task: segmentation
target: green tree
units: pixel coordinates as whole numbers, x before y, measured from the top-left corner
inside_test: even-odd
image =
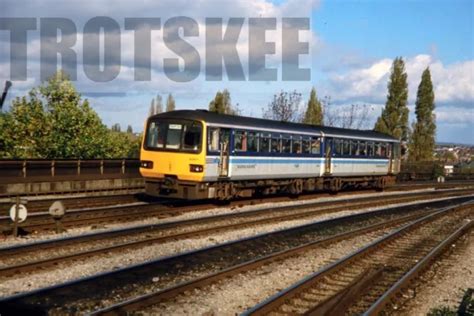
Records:
[[[163,112],[162,98],[159,94],[155,97],[157,98],[152,99],[149,111],[149,116],[155,115]]]
[[[310,98],[308,102],[306,111],[304,116],[303,123],[307,124],[316,125],[322,125],[323,123],[323,113],[321,103],[318,99],[316,93],[316,89],[313,87],[310,94]]]
[[[416,114],[416,123],[413,124],[411,137],[409,145],[409,159],[413,161],[425,161],[432,160],[435,147],[436,119],[434,111],[435,107],[435,97],[429,67],[424,70],[421,81],[418,87],[415,112]]]
[[[131,133],[133,133],[133,129],[131,125],[128,125],[127,128],[127,133],[133,134]]]
[[[239,111],[238,106],[233,106],[231,102],[230,92],[226,89],[225,88],[222,92],[218,91],[216,94],[215,98],[210,102],[209,107],[209,111],[218,113],[220,114],[239,115]]]
[[[2,134],[2,156],[10,158],[79,158],[83,159],[92,158],[101,158],[106,156],[108,133],[106,126],[102,123],[98,115],[90,106],[87,100],[82,101],[80,95],[75,89],[71,82],[64,73],[59,72],[37,88],[32,89],[27,97],[17,98],[13,101],[10,111],[1,116]]]
[[[117,132],[121,132],[121,127],[119,123],[116,123],[111,126],[111,130]]]
[[[167,112],[172,111],[174,111],[176,107],[175,105],[175,101],[173,96],[171,95],[173,94],[169,94],[167,99],[166,106],[166,110]]]
[[[301,122],[301,116],[299,113],[299,106],[301,102],[301,94],[296,91],[291,92],[281,91],[280,93],[274,94],[273,99],[267,106],[267,107],[263,112],[263,117],[267,119],[288,122]]]
[[[377,120],[374,129],[379,132],[385,133],[397,138],[402,141],[406,142],[408,138],[408,110],[407,106],[408,94],[407,75],[405,69],[405,63],[401,57],[397,57],[392,64],[390,79],[388,85],[388,94],[386,103],[381,115]]]

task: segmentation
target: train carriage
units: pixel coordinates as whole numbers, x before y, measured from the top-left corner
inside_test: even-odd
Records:
[[[147,122],[141,153],[141,174],[146,178],[146,193],[155,196],[191,199],[203,199],[207,198],[230,199],[235,197],[280,192],[299,194],[304,191],[329,190],[336,192],[347,186],[358,187],[369,186],[381,189],[392,183],[399,170],[400,163],[399,158],[400,146],[399,141],[390,136],[372,131],[364,131],[282,122],[246,117],[223,115],[201,110],[183,110],[163,113],[150,117]]]

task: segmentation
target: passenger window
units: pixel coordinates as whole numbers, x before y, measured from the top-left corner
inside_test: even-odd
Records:
[[[342,141],[339,139],[335,139],[334,142],[334,150],[335,154],[339,156],[340,155],[342,155]]]
[[[350,155],[350,141],[346,140],[344,140],[343,143],[343,155]]]
[[[184,132],[183,149],[186,150],[198,150],[199,146],[201,131],[201,127],[194,124],[194,123],[192,124],[188,124],[184,125]]]
[[[380,157],[381,155],[381,144],[379,143],[375,143],[375,156]]]
[[[311,143],[311,153],[314,154],[321,154],[321,142],[319,137],[315,138],[312,138]]]
[[[209,151],[219,151],[219,128],[210,128],[209,135],[208,144],[209,142]]]
[[[387,155],[386,144],[384,143],[381,144],[380,155],[382,157],[386,157]]]
[[[240,151],[243,152],[247,151],[247,135],[245,131],[237,131],[235,132],[234,143],[234,147],[236,151]]]
[[[306,138],[308,137],[304,138],[303,137],[302,144],[302,150],[303,154],[309,154],[310,152],[310,138]]]
[[[264,135],[263,134],[260,138],[260,145],[259,152],[261,152],[268,153],[270,148],[270,135],[268,134]]]
[[[291,140],[290,136],[286,135],[285,135],[282,140],[282,152],[285,153],[291,153]]]
[[[374,148],[374,143],[371,142],[367,144],[367,152],[369,157],[373,157],[375,153]]]
[[[297,154],[301,154],[302,152],[301,140],[301,136],[293,136],[292,145],[292,152]]]
[[[280,135],[272,135],[271,144],[271,152],[274,153],[280,153],[281,151],[281,142]]]
[[[358,144],[358,142],[356,141],[352,141],[350,142],[351,144],[351,149],[350,153],[352,156],[356,156],[359,155]]]
[[[250,152],[257,152],[258,150],[258,133],[254,132],[248,132],[247,135],[247,150]]]
[[[171,149],[179,149],[181,141],[182,128],[182,124],[169,124],[166,140],[166,148]]]
[[[360,156],[366,156],[367,154],[367,143],[365,141],[361,141],[360,140],[359,145]]]

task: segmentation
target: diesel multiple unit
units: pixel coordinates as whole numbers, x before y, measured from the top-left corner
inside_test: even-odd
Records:
[[[400,167],[400,142],[390,136],[372,131],[365,131],[282,122],[246,117],[223,115],[201,110],[184,110],[163,113],[150,117],[147,122],[141,153],[141,173],[146,179],[146,193],[156,196],[191,199],[215,198],[224,200],[236,197],[285,192],[298,195],[304,191],[325,190],[336,192],[346,187],[371,187],[382,189],[393,182]]]

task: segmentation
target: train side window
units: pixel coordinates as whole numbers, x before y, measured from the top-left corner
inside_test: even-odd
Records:
[[[280,153],[281,151],[281,141],[280,134],[272,134],[271,143],[271,152],[274,153]]]
[[[257,152],[258,150],[258,133],[254,132],[248,132],[247,135],[247,150],[250,152]]]
[[[343,140],[343,155],[350,155],[350,141],[348,140]]]
[[[305,154],[309,154],[310,152],[310,138],[306,137],[305,136],[302,140],[302,153]]]
[[[321,141],[319,137],[316,137],[311,139],[311,153],[313,154],[317,154],[317,155],[321,154]]]
[[[380,147],[380,156],[382,157],[386,157],[387,155],[387,151],[386,144],[384,143],[382,143]]]
[[[270,148],[270,135],[268,134],[261,134],[260,140],[260,144],[259,151],[260,152],[268,153]]]
[[[352,156],[357,156],[359,154],[358,147],[358,142],[356,141],[350,141],[350,147],[351,145],[350,154]]]
[[[369,142],[367,145],[367,153],[369,157],[373,157],[375,153],[374,148],[374,144],[373,142]]]
[[[237,131],[235,132],[234,141],[234,147],[236,151],[243,152],[247,151],[247,132],[243,131]]]
[[[381,144],[379,143],[375,143],[375,155],[376,157],[380,157],[381,155]]]
[[[282,139],[282,152],[285,153],[291,153],[291,137],[288,135],[284,135]]]
[[[210,128],[209,133],[208,141],[209,147],[209,151],[211,151],[215,152],[219,151],[219,128]]]
[[[166,145],[165,145],[167,149],[179,149],[181,142],[181,138],[183,126],[182,124],[169,124],[166,139]]]
[[[301,136],[293,136],[292,143],[292,152],[297,154],[301,154],[302,152],[301,140]]]
[[[359,155],[362,156],[366,156],[367,154],[367,143],[364,141],[359,141]]]
[[[334,142],[334,151],[335,155],[339,156],[342,155],[342,140],[339,139],[335,139]]]

